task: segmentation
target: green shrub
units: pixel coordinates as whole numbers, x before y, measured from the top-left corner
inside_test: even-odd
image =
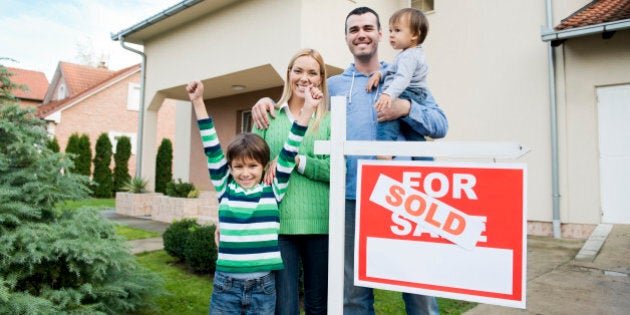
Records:
[[[195,198],[199,196],[195,187],[194,184],[187,182],[183,182],[180,178],[176,181],[172,181],[167,184],[165,193],[167,196],[183,198]]]
[[[123,136],[118,139],[116,146],[116,152],[114,153],[114,157],[115,165],[113,174],[114,186],[114,191],[121,191],[127,182],[131,181],[131,177],[129,174],[129,170],[128,165],[131,154],[131,141],[129,137]]]
[[[194,228],[190,233],[184,251],[185,262],[194,272],[203,273],[213,272],[215,269],[217,257],[217,247],[216,247],[214,234],[216,229],[216,225],[211,225],[209,226],[202,226]]]
[[[184,219],[174,221],[164,232],[162,236],[163,240],[164,250],[170,255],[177,258],[181,261],[185,261],[185,254],[184,256],[185,247],[192,230],[200,226],[199,225],[194,218],[182,218]]]
[[[156,158],[155,181],[155,192],[166,193],[166,187],[168,182],[172,181],[172,170],[173,152],[172,143],[170,139],[164,138],[159,146]]]
[[[94,159],[94,169],[93,180],[97,186],[94,189],[94,196],[98,198],[108,198],[112,197],[113,191],[113,183],[112,172],[110,168],[112,153],[112,146],[107,133],[102,133],[97,140],[96,145],[96,153]]]
[[[78,155],[75,161],[75,168],[77,173],[82,175],[89,176],[91,175],[92,153],[91,149],[91,145],[89,137],[87,134],[82,134],[79,139],[78,146]]]
[[[71,134],[71,135],[68,139],[65,150],[66,155],[74,162],[72,167],[68,169],[70,172],[77,173],[76,164],[79,154],[80,149],[79,148],[79,134],[75,132]]]
[[[147,192],[146,186],[148,185],[148,181],[142,178],[138,178],[134,177],[135,178],[130,178],[121,189],[123,191],[127,191],[133,193],[143,193]]]

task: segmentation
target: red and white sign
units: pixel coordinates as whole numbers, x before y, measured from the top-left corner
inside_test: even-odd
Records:
[[[525,308],[526,260],[526,167],[522,164],[487,164],[360,160],[358,173],[355,251],[355,285],[521,308]]]

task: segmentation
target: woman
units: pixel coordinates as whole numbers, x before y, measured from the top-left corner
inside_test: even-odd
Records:
[[[306,86],[316,86],[323,94],[324,101],[319,104],[296,158],[297,167],[291,175],[291,183],[280,206],[280,233],[278,241],[285,268],[276,272],[276,281],[277,295],[276,314],[299,314],[299,263],[302,262],[304,279],[304,306],[306,314],[327,314],[328,244],[329,175],[330,167],[328,155],[314,155],[314,142],[318,140],[330,140],[330,131],[329,98],[327,89],[325,64],[321,55],[313,49],[303,49],[293,56],[288,65],[283,93],[276,106],[275,112],[276,118],[271,121],[269,128],[262,130],[255,127],[253,131],[263,137],[270,147],[272,160],[276,157],[280,151],[293,121],[298,117],[304,105]],[[272,161],[264,180],[269,183],[274,174],[275,165]]]

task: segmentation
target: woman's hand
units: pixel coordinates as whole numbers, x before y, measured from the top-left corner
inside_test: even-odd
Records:
[[[311,86],[306,87],[304,104],[301,111],[300,115],[297,119],[297,123],[302,126],[307,126],[313,114],[317,108],[322,102],[323,98],[323,94],[317,87]]]

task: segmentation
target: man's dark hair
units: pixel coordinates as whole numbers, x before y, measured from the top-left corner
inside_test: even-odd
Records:
[[[344,31],[347,35],[347,21],[350,16],[355,15],[362,15],[367,13],[371,13],[375,15],[377,22],[377,28],[380,32],[381,28],[379,16],[373,9],[366,7],[358,7],[349,12],[346,18],[344,27]]]

